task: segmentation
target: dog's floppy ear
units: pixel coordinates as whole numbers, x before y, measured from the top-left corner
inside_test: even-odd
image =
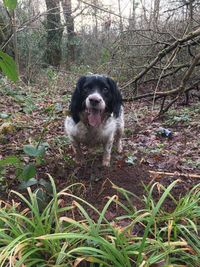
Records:
[[[76,85],[76,87],[74,93],[73,92],[70,106],[70,111],[73,119],[77,124],[80,121],[79,112],[81,112],[82,108],[82,101],[81,94],[81,90],[86,79],[86,76],[81,76],[78,81]]]
[[[118,88],[117,87],[116,82],[112,79],[108,77],[107,78],[108,82],[110,86],[112,93],[111,110],[112,111],[114,116],[117,117],[119,117],[122,103],[122,97],[120,92]]]

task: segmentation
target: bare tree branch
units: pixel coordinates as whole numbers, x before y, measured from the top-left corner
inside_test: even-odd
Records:
[[[169,46],[158,53],[157,57],[153,59],[149,65],[145,67],[143,71],[142,71],[133,79],[127,83],[123,86],[122,85],[122,89],[123,89],[131,85],[136,82],[140,79],[154,66],[164,57],[169,53],[173,51],[174,49],[180,45],[181,45],[190,40],[200,35],[200,26],[197,30],[190,33],[181,39],[176,40],[176,41]]]

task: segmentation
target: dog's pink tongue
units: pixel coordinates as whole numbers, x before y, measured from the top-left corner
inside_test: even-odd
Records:
[[[89,113],[88,118],[89,124],[94,127],[96,127],[101,124],[101,116],[100,111],[96,111],[98,110],[94,111],[93,111]]]

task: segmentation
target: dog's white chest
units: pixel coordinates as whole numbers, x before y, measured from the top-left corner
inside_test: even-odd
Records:
[[[97,144],[106,142],[109,138],[111,135],[112,137],[115,132],[116,128],[116,121],[112,116],[108,119],[98,127],[94,127],[89,125],[85,125],[82,121],[79,121],[76,125],[74,122],[72,118],[71,117],[67,117],[65,121],[65,130],[69,137],[71,136],[72,139],[74,139],[79,142],[85,144],[89,146],[93,146]]]

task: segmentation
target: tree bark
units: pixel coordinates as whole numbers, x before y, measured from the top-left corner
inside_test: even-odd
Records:
[[[153,16],[153,22],[155,29],[158,25],[159,16],[160,10],[160,0],[154,0]]]
[[[74,39],[75,35],[74,26],[74,19],[72,15],[72,5],[71,0],[62,0],[62,4],[63,10],[66,26],[67,34],[68,38],[67,45],[67,66],[70,67],[70,66],[75,60],[75,48]]]
[[[129,22],[130,29],[133,30],[135,29],[136,21],[136,9],[137,7],[136,0],[133,0],[132,5],[132,12]]]
[[[15,15],[15,11],[13,10],[11,13],[12,30],[13,34],[13,43],[14,49],[15,61],[18,73],[19,73],[19,54],[17,40],[17,28]]]
[[[62,51],[61,46],[63,30],[61,23],[60,13],[59,0],[45,0],[47,8],[47,21],[46,25],[47,31],[47,41],[46,56],[46,60],[47,64],[49,64],[53,66],[59,66],[61,62],[62,56]]]
[[[122,34],[123,31],[123,24],[122,15],[121,8],[121,4],[120,0],[118,0],[118,4],[119,16],[120,19],[119,24],[119,29]]]
[[[13,18],[12,14],[8,13],[10,12],[4,8],[0,2],[0,49],[2,50],[14,58],[15,58],[15,53],[13,37],[15,30],[15,35],[16,33],[16,28],[13,27]]]

